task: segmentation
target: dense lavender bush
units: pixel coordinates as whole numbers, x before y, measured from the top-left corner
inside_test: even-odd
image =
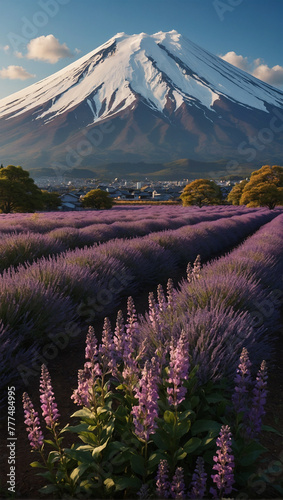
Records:
[[[51,240],[47,236],[36,233],[34,234],[29,232],[27,233],[22,233],[17,235],[13,233],[2,236],[0,242],[0,272],[1,272],[11,266],[16,266],[20,264],[24,264],[26,262],[31,262],[37,258],[43,256],[47,256],[51,254],[55,254],[63,251],[64,247],[57,239]]]
[[[42,338],[43,335],[56,329],[68,319],[75,317],[75,305],[69,298],[64,296],[56,291],[56,287],[49,284],[47,286],[36,279],[25,275],[16,275],[12,272],[8,272],[1,278],[0,291],[1,296],[0,307],[0,316],[3,323],[11,331],[10,335],[17,336],[21,334],[24,341],[24,345],[28,345],[35,340]]]

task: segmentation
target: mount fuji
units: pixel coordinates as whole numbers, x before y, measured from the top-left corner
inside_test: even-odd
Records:
[[[282,162],[283,116],[283,92],[257,79],[198,46],[174,30],[149,35],[145,33],[130,35],[119,33],[98,48],[56,73],[0,101],[0,161],[8,163],[19,164],[28,169],[43,167],[65,170],[75,167],[94,167],[117,162],[173,162],[187,157],[195,162],[212,162],[236,160],[243,164],[258,165]]]

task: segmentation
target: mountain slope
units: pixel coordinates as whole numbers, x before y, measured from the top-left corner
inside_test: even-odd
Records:
[[[256,138],[262,129],[270,128],[270,121],[274,115],[279,120],[278,112],[283,106],[283,92],[260,81],[194,44],[173,30],[167,33],[160,32],[150,36],[144,33],[130,36],[120,33],[98,48],[55,74],[19,92],[0,101],[0,152],[2,161],[22,164],[27,168],[52,166],[62,171],[74,167],[87,166],[116,161],[170,161],[186,157],[201,161],[217,161],[221,159],[236,159],[250,161],[243,151],[248,148],[249,140]],[[257,150],[256,161],[269,161],[280,158],[282,133],[277,132],[272,139],[272,145],[266,141]]]

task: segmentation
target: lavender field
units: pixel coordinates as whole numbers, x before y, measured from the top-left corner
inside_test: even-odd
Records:
[[[26,391],[37,376],[39,380],[38,366],[42,365],[40,396],[44,418],[56,448],[52,452],[44,442],[42,427],[29,397],[25,392],[24,401],[25,417],[31,448],[44,456],[48,472],[45,493],[96,498],[184,498],[221,497],[246,492],[247,480],[253,473],[253,464],[264,450],[259,441],[264,413],[267,380],[266,363],[272,362],[275,335],[279,327],[283,290],[282,242],[283,238],[283,210],[250,209],[230,206],[200,208],[151,206],[86,212],[7,215],[0,219],[1,249],[0,290],[1,387],[13,384]],[[77,336],[83,349],[87,330],[86,359],[83,369],[79,371],[77,388],[72,387],[69,417],[74,403],[81,408],[72,416],[75,422],[62,429],[47,364],[52,375],[56,380],[50,348],[59,338]],[[137,316],[135,304],[144,291],[150,291],[148,309],[144,315]],[[62,444],[66,432],[72,435],[73,443],[70,449]],[[96,324],[104,318],[103,332],[95,331]],[[127,317],[117,310],[127,302]],[[63,354],[68,364],[68,349],[72,348],[71,341]],[[106,317],[117,313],[116,325]],[[218,461],[225,448],[228,460]]]

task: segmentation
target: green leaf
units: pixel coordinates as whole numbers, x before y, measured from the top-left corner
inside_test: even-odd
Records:
[[[150,470],[155,469],[155,467],[159,464],[160,460],[164,459],[165,457],[166,456],[159,451],[158,451],[151,454],[148,459],[148,467]]]
[[[206,401],[209,403],[214,403],[225,402],[227,401],[225,397],[223,397],[223,395],[219,393],[213,393],[215,394],[210,394],[206,396]]]
[[[38,490],[40,491],[38,492],[45,494],[49,494],[53,493],[57,491],[57,487],[55,485],[49,484],[51,485],[46,485]]]
[[[105,486],[107,491],[108,491],[115,486],[115,483],[112,478],[107,478],[104,480],[104,484]]]
[[[174,424],[176,420],[175,415],[172,411],[166,410],[163,417],[165,422],[169,424]]]
[[[89,426],[87,423],[82,423],[75,426],[70,426],[69,424],[64,427],[61,432],[61,433],[66,432],[73,432],[79,434],[80,432],[87,431]]]
[[[89,463],[84,463],[82,464],[81,464],[73,470],[71,474],[70,473],[70,477],[74,482],[76,484],[79,479],[84,473],[88,468],[89,467]]]
[[[262,431],[272,432],[282,437],[283,437],[283,434],[274,428],[270,426],[266,425],[262,425]]]
[[[192,435],[194,435],[209,431],[211,433],[215,435],[218,435],[220,431],[221,425],[222,424],[213,420],[198,420],[193,424],[191,429]]]
[[[92,453],[92,457],[96,460],[101,452],[102,451],[106,448],[109,440],[109,437],[103,444],[95,448],[94,449]]]
[[[153,436],[151,436],[152,441],[154,442],[158,449],[165,450],[169,449],[168,448],[168,437],[167,435],[163,436],[162,435],[161,431],[157,431]]]
[[[268,450],[264,446],[259,443],[254,441],[254,442],[250,443],[249,445],[245,446],[243,451],[244,455],[243,457],[237,457],[237,461],[243,466],[249,466],[253,464],[263,452],[267,451]]]
[[[211,442],[215,443],[215,437],[208,437],[210,436],[207,437],[202,440],[201,441],[201,446],[204,447],[205,447],[211,444]]]
[[[189,431],[191,427],[191,421],[189,420],[185,420],[181,422],[179,422],[177,423],[177,427],[175,430],[175,436],[178,440],[179,439],[189,432]]]
[[[178,419],[181,421],[186,419],[191,416],[194,416],[195,414],[195,412],[190,409],[186,410],[182,412],[178,415]]]
[[[175,453],[174,455],[175,459],[175,460],[179,461],[177,460],[184,460],[186,458],[187,454],[187,453],[183,448],[179,448]]]
[[[48,464],[52,464],[60,460],[60,456],[59,452],[55,451],[51,451],[48,456],[47,462]]]
[[[85,417],[89,418],[93,416],[94,416],[94,414],[91,410],[87,408],[83,408],[83,409],[78,410],[70,416],[73,417]]]
[[[191,408],[193,409],[199,404],[200,398],[197,396],[193,396],[190,398]]]
[[[66,449],[68,448],[64,449],[64,454],[69,458],[71,458],[77,461],[78,462],[90,463],[92,461],[92,457],[90,452],[76,449]]]
[[[45,438],[44,443],[49,444],[54,447],[57,448],[57,446],[54,441],[47,439],[46,440]]]
[[[146,471],[145,470],[145,462],[143,456],[134,454],[131,457],[130,461],[133,472],[134,472],[139,475],[144,475]]]
[[[188,454],[190,454],[194,452],[201,444],[201,439],[200,439],[196,437],[192,437],[189,441],[187,441],[183,447],[184,451]]]
[[[30,466],[36,468],[36,467],[41,468],[45,468],[44,464],[39,463],[41,462],[35,461],[31,463],[30,462]]]
[[[138,491],[142,485],[142,481],[138,479],[140,478],[134,477],[121,477],[117,479],[115,479],[115,485],[116,491],[119,491],[124,490],[128,488],[133,489],[136,491]]]

